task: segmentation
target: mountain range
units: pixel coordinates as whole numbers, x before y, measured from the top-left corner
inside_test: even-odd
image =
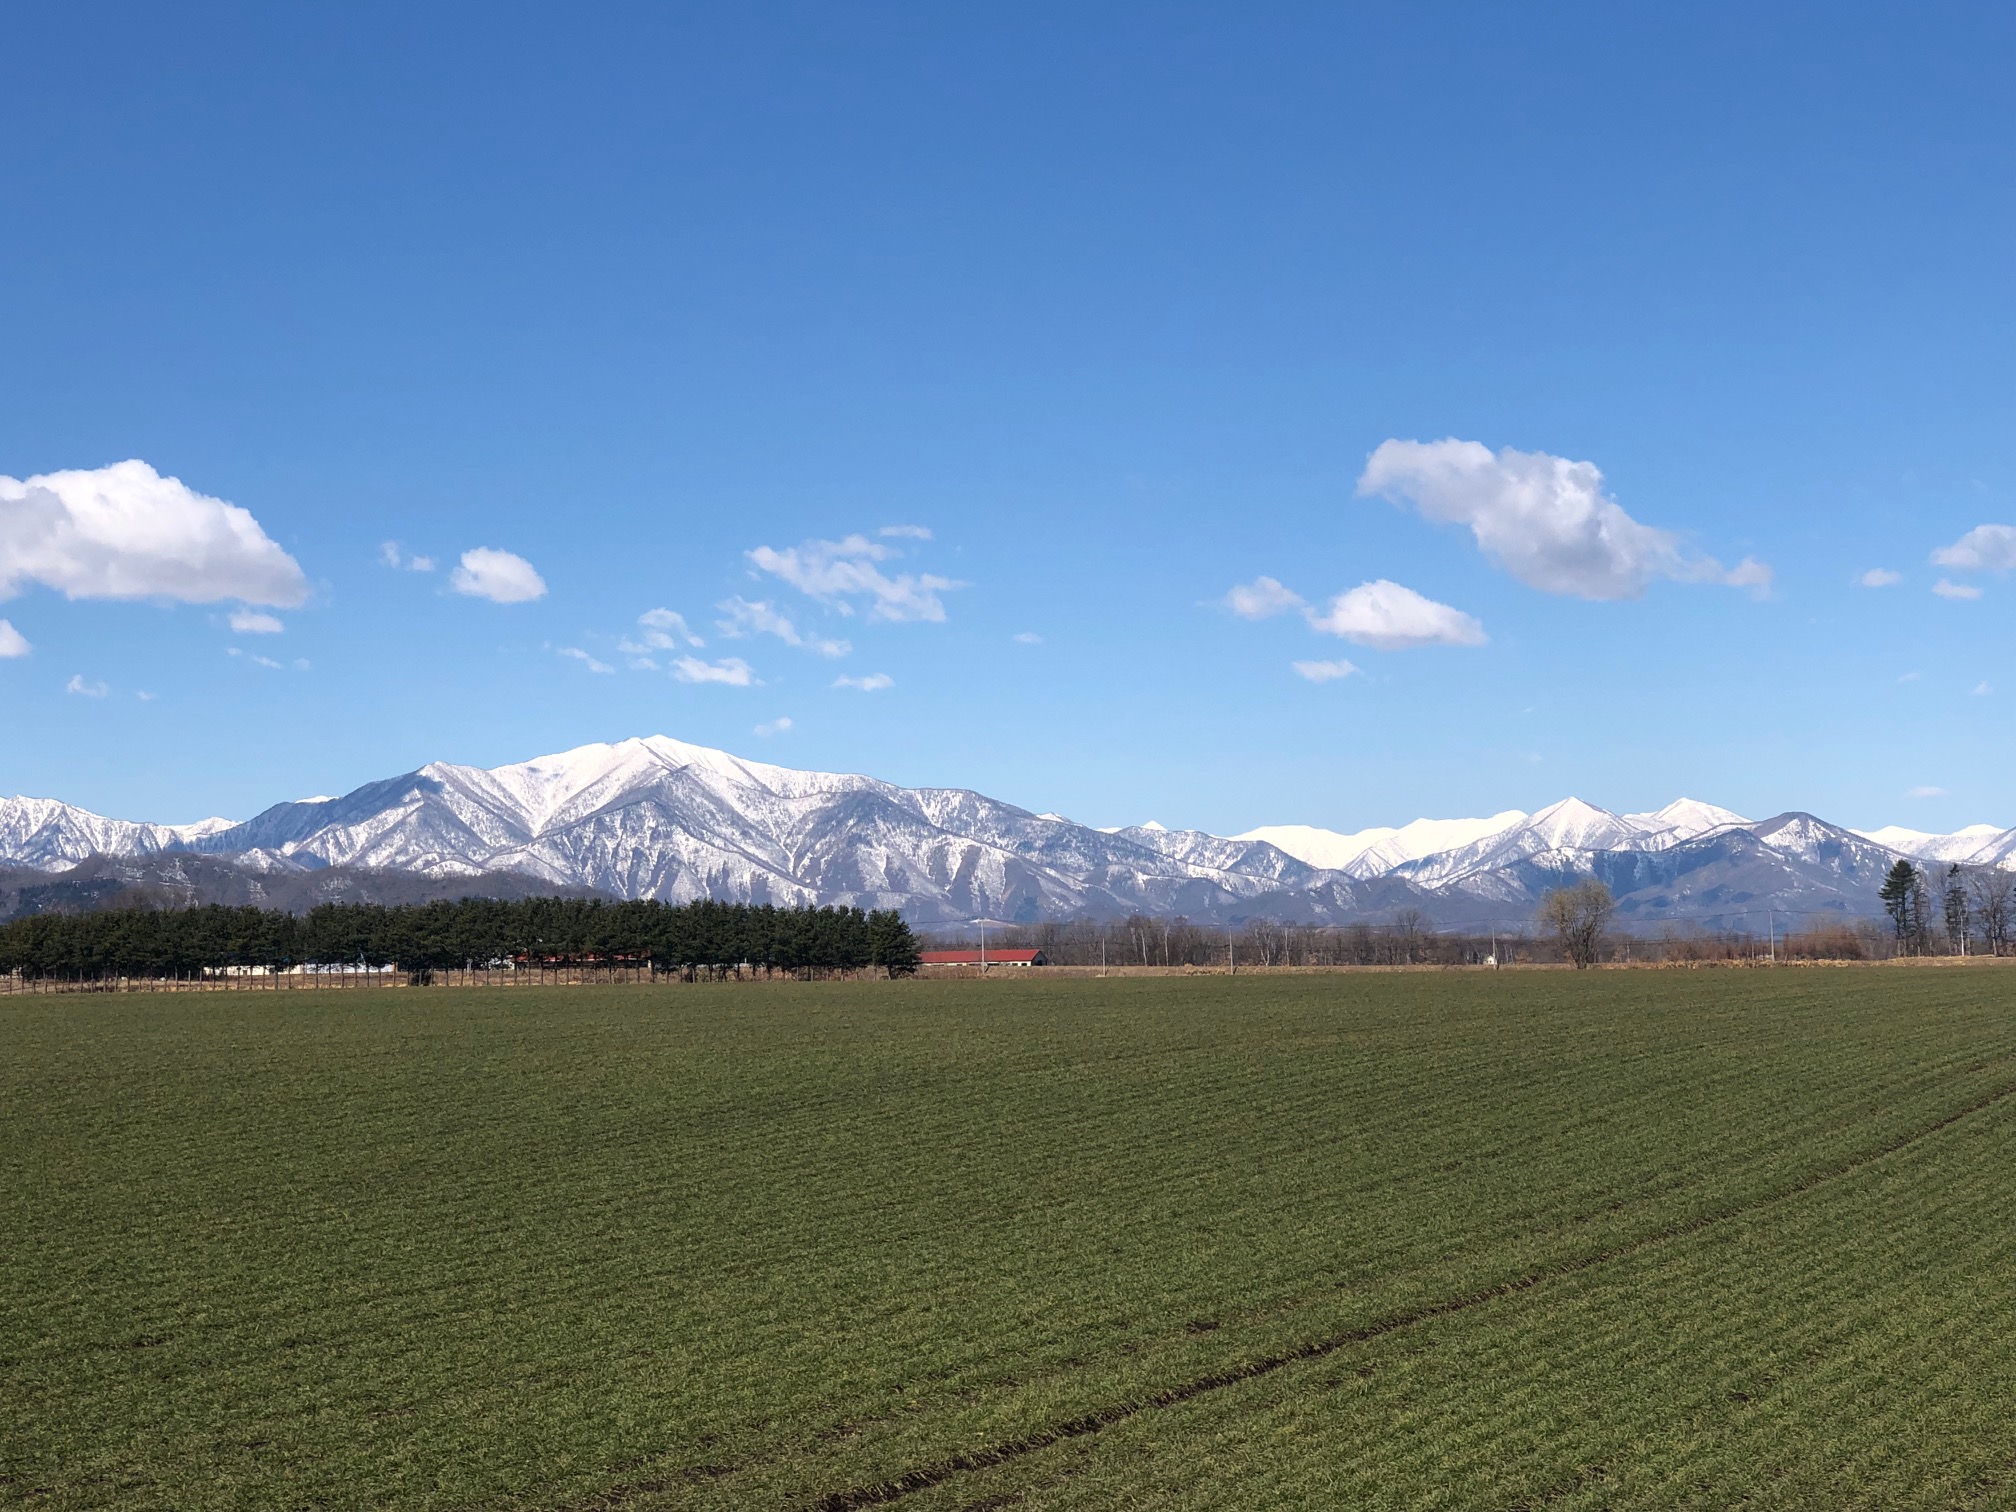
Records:
[[[1306,826],[1271,826],[1228,837],[1149,824],[1101,830],[955,788],[905,788],[864,776],[799,771],[657,736],[596,745],[492,769],[437,763],[342,794],[277,804],[242,822],[216,818],[181,826],[113,820],[50,799],[0,799],[0,912],[90,904],[121,896],[252,901],[297,908],[336,897],[401,901],[471,892],[580,891],[610,896],[898,907],[917,925],[1141,913],[1225,924],[1261,917],[1298,922],[1386,921],[1411,908],[1445,928],[1527,923],[1546,890],[1591,875],[1611,886],[1626,926],[1781,927],[1800,918],[1873,916],[1881,877],[1902,855],[1928,863],[2016,867],[2016,831],[1978,825],[1945,836],[1895,828],[1858,833],[1796,811],[1760,821],[1685,798],[1654,812],[1615,814],[1572,797],[1541,809],[1342,833]]]

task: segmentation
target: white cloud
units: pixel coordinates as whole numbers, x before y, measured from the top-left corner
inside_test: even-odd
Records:
[[[1982,595],[1982,589],[1972,585],[1954,583],[1942,577],[1933,586],[1931,591],[1936,595],[1949,600],[1960,601],[1978,600]]]
[[[1223,601],[1225,607],[1241,618],[1257,620],[1302,607],[1305,600],[1272,577],[1262,575],[1249,584],[1238,585],[1229,590]]]
[[[1378,649],[1391,650],[1433,645],[1480,645],[1487,639],[1479,621],[1452,607],[1427,598],[1399,584],[1383,579],[1362,584],[1334,598],[1321,614],[1311,608],[1308,617],[1312,628]]]
[[[1011,637],[1014,643],[1025,645],[1034,645],[1043,643],[1044,637],[1037,633],[1028,631],[1018,633]]]
[[[620,642],[618,649],[632,655],[643,656],[651,650],[676,650],[682,645],[696,647],[704,646],[704,640],[693,633],[681,614],[664,608],[653,608],[638,617],[638,624],[643,627],[637,640],[626,639]]]
[[[465,552],[450,579],[450,585],[456,592],[502,604],[528,602],[543,597],[547,591],[547,584],[529,562],[513,553],[480,546]]]
[[[569,646],[560,648],[557,653],[561,657],[579,661],[592,672],[599,674],[613,674],[615,669],[610,665],[599,660],[583,649]]]
[[[1907,789],[1903,796],[1908,799],[1933,799],[1947,796],[1947,790],[1942,787],[1934,786],[1918,786]]]
[[[245,509],[191,490],[178,479],[160,476],[146,462],[131,460],[99,469],[64,471],[18,479],[0,475],[0,599],[36,582],[76,599],[166,599],[198,603],[234,599],[256,604],[291,606],[306,602],[310,589],[302,570]]]
[[[2016,527],[2000,524],[1984,524],[1971,529],[1952,545],[1935,550],[1930,559],[1935,565],[1960,570],[1978,570],[2007,571],[2016,566]]]
[[[1727,586],[1750,589],[1752,597],[1760,600],[1769,598],[1774,580],[1773,568],[1746,555],[1739,562],[1716,580]]]
[[[1897,679],[1898,684],[1913,683],[1919,681],[1922,676],[1921,672],[1914,670],[1900,675]]]
[[[1717,582],[1768,593],[1771,569],[1748,558],[1729,571],[1712,559],[1685,552],[1674,533],[1638,522],[1603,492],[1601,471],[1592,463],[1506,448],[1494,453],[1479,442],[1450,439],[1427,443],[1388,439],[1372,453],[1357,485],[1357,494],[1413,504],[1429,521],[1467,525],[1488,560],[1530,586],[1547,592],[1604,600],[1634,597],[1656,579]]]
[[[157,697],[155,693],[148,691],[140,690],[135,692],[135,696],[136,700],[144,702],[151,702],[156,701]]]
[[[789,716],[781,716],[775,720],[755,726],[752,733],[760,737],[770,737],[790,730],[794,724]]]
[[[893,686],[894,680],[889,674],[877,673],[859,677],[844,676],[837,678],[833,684],[834,688],[848,688],[866,692],[880,691]]]
[[[853,649],[848,641],[802,635],[790,618],[766,601],[751,602],[736,595],[716,606],[729,616],[716,622],[718,629],[731,638],[740,638],[752,633],[766,633],[776,636],[791,646],[810,650],[824,657],[835,658],[847,655]]]
[[[69,679],[65,687],[66,693],[97,699],[105,698],[109,690],[107,684],[102,681],[88,681],[79,673]]]
[[[404,555],[398,543],[391,541],[381,542],[380,557],[386,566],[396,569],[403,569],[421,573],[433,572],[436,564],[431,557],[418,555],[408,556]]]
[[[1296,661],[1291,664],[1293,670],[1300,676],[1312,682],[1319,683],[1342,679],[1358,673],[1360,669],[1346,659],[1325,661]]]
[[[311,664],[306,658],[296,658],[292,664],[294,669],[298,671],[306,671],[310,670]]]
[[[0,619],[0,659],[11,659],[27,657],[31,654],[32,648],[26,638],[5,619]]]
[[[1876,568],[1862,573],[1855,581],[1864,588],[1878,589],[1894,585],[1901,581],[1901,574],[1890,569]]]
[[[730,657],[711,663],[688,655],[678,658],[672,665],[673,675],[680,681],[690,683],[716,683],[734,686],[751,686],[755,680],[751,666],[740,658]]]
[[[879,528],[878,535],[887,538],[907,538],[928,541],[933,539],[933,533],[930,528],[917,525],[889,525]]]
[[[1984,680],[1977,683],[1971,691],[1972,696],[1992,696],[1992,686]]]
[[[876,564],[900,554],[855,533],[839,541],[811,540],[781,551],[763,545],[745,554],[754,566],[848,615],[855,611],[849,597],[868,597],[870,620],[943,622],[946,616],[940,593],[966,585],[932,574],[888,576]]]
[[[229,616],[229,627],[233,632],[243,634],[278,634],[284,631],[283,623],[274,615],[242,608],[232,612]]]

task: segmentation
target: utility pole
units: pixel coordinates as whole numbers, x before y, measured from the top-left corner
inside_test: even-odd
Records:
[[[1775,965],[1775,910],[1767,908],[1767,930],[1769,945],[1769,958],[1771,963]]]
[[[985,952],[985,935],[986,925],[983,919],[979,925],[980,930],[979,965],[983,975],[987,964]]]
[[[1236,941],[1228,929],[1228,974],[1236,974]]]

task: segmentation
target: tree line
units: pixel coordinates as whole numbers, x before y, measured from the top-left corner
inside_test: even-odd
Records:
[[[1946,953],[1971,954],[1976,946],[1995,956],[2008,954],[2016,928],[2016,876],[1998,867],[1965,867],[1955,864],[1932,874],[1909,860],[1898,860],[1886,876],[1878,895],[1892,927],[1898,953],[1915,955]]]
[[[536,897],[517,901],[474,899],[416,905],[324,904],[301,916],[268,909],[211,905],[184,909],[123,908],[90,913],[34,915],[0,926],[0,970],[31,978],[184,977],[218,969],[286,970],[302,966],[391,967],[411,972],[475,966],[650,963],[655,969],[719,975],[741,966],[806,975],[874,967],[894,976],[915,972],[918,944],[898,912],[841,907],[789,908],[698,900],[687,904]]]

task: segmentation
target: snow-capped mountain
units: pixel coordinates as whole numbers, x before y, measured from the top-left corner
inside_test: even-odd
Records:
[[[1524,822],[1529,816],[1522,810],[1509,810],[1488,818],[1443,820],[1419,818],[1402,827],[1375,827],[1347,834],[1305,825],[1263,826],[1233,838],[1266,842],[1310,865],[1365,877],[1383,875],[1401,863],[1477,842]]]
[[[98,854],[136,855],[186,847],[232,827],[230,819],[214,818],[187,825],[168,825],[110,819],[55,800],[18,797],[0,799],[0,860],[45,870],[65,868]]]
[[[1975,824],[1947,834],[1931,833],[1895,826],[1867,831],[1854,831],[1857,835],[1917,860],[1945,864],[2002,864],[2016,844],[2016,831],[2006,831],[1989,824]]]
[[[957,789],[906,789],[865,776],[808,772],[746,760],[662,736],[594,746],[490,770],[438,762],[327,802],[283,804],[191,844],[193,850],[270,855],[295,865],[333,865],[445,875],[509,872],[628,897],[724,897],[790,904],[832,902],[903,909],[922,922],[1136,911],[1217,919],[1275,892],[1306,890],[1319,872],[1269,846],[1147,827],[1108,834]]]
[[[1618,894],[1620,919],[1734,923],[1770,911],[1858,916],[1876,912],[1875,888],[1899,855],[2016,867],[2016,831],[1979,825],[1946,837],[1896,829],[1856,833],[1796,812],[1758,821],[1688,798],[1651,812],[1617,814],[1571,797],[1538,810],[1342,833],[1290,824],[1225,837],[1153,823],[1102,831],[955,788],[906,789],[868,776],[798,771],[659,736],[591,746],[492,769],[437,763],[345,793],[278,804],[245,821],[173,826],[114,821],[45,799],[0,800],[0,863],[59,872],[96,855],[131,858],[195,852],[228,859],[236,889],[257,896],[324,896],[277,879],[319,871],[357,897],[394,877],[424,878],[444,887],[584,889],[618,897],[720,898],[901,908],[918,924],[1140,912],[1224,923],[1255,917],[1314,922],[1385,919],[1413,907],[1445,926],[1525,922],[1545,890],[1582,876],[1600,876]]]

